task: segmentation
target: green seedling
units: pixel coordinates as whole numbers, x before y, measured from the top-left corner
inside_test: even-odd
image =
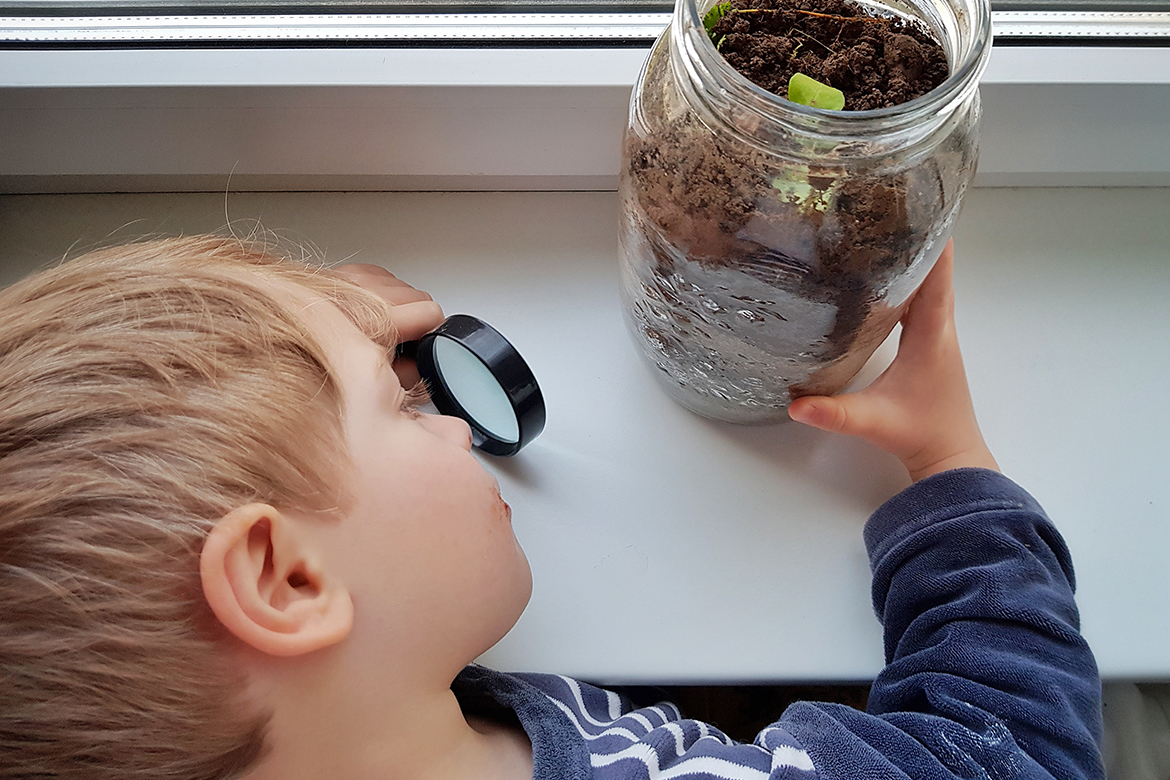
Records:
[[[718,23],[731,9],[731,5],[728,1],[722,3],[718,3],[707,12],[703,18],[703,26],[714,43],[714,28]]]
[[[771,182],[771,187],[778,192],[781,201],[790,204],[823,213],[827,211],[832,201],[832,192],[828,189],[815,189],[808,180],[806,168],[793,170],[784,175],[774,177]]]
[[[844,106],[844,95],[842,91],[817,81],[806,75],[798,72],[793,75],[789,82],[787,99],[793,102],[808,106],[831,110],[842,110]]]
[[[789,81],[787,98],[791,101],[812,107],[841,111],[844,107],[844,96],[841,91],[830,86],[817,81],[802,73],[795,73]],[[704,28],[717,50],[721,49],[727,35],[716,37],[715,28],[724,17],[731,13],[751,14],[763,12],[771,9],[734,9],[730,2],[721,2],[713,6],[703,17]],[[801,33],[803,37],[810,39],[831,52],[831,48],[808,34]],[[810,15],[845,20],[850,18],[799,11]],[[800,42],[791,54],[793,59],[801,46]]]

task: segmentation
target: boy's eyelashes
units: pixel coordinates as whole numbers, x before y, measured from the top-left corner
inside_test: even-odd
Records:
[[[430,401],[429,393],[424,381],[421,380],[412,387],[405,391],[401,407],[403,412],[412,417],[419,417],[421,413],[418,408]]]

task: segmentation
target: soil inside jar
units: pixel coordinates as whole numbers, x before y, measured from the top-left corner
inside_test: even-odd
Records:
[[[786,98],[789,79],[798,72],[843,91],[846,112],[892,107],[924,95],[942,83],[948,75],[947,57],[940,43],[926,29],[899,19],[875,16],[844,0],[731,0],[730,9],[710,32],[721,54],[740,74],[769,91]]]
[[[949,169],[967,164],[966,152],[959,150],[929,156],[912,167],[891,171],[878,164],[844,173],[842,160],[826,157],[779,168],[772,155],[713,131],[691,111],[662,110],[664,121],[645,133],[626,133],[624,156],[627,175],[653,259],[641,284],[669,304],[676,295],[669,280],[705,278],[710,283],[695,302],[675,303],[672,325],[645,324],[643,335],[682,362],[716,330],[742,340],[723,364],[712,356],[700,379],[713,378],[716,397],[767,361],[790,364],[785,378],[765,366],[766,405],[775,408],[800,395],[833,393],[846,383],[889,332],[902,312],[886,304],[881,289],[910,266],[938,236],[928,235],[956,205],[944,182],[954,179]],[[798,71],[844,91],[847,111],[893,106],[925,94],[946,79],[949,67],[942,47],[925,28],[893,18],[871,16],[858,6],[838,0],[732,0],[738,11],[725,14],[711,35],[729,64],[763,87],[784,97],[791,74]],[[775,294],[754,296],[761,307],[737,312],[750,324],[717,322],[709,312],[743,309],[728,273],[742,277],[748,287],[763,284]]]

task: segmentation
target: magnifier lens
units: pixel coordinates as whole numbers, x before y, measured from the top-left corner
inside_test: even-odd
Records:
[[[432,400],[439,412],[464,418],[472,428],[474,445],[487,454],[505,456],[513,455],[539,435],[545,424],[545,406],[539,386],[528,365],[511,344],[497,331],[482,321],[467,315],[456,314],[449,317],[437,328],[416,341],[399,344],[399,353],[416,359],[419,373],[429,386]]]
[[[484,431],[502,441],[513,444],[519,442],[520,433],[518,420],[512,405],[498,380],[477,356],[461,344],[449,338],[438,337],[433,344],[435,366],[444,385],[451,396]]]

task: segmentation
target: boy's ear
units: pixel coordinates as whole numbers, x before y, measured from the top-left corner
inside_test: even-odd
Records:
[[[260,651],[275,656],[295,656],[330,646],[346,638],[352,626],[353,608],[350,593],[325,570],[295,522],[268,504],[252,503],[233,509],[214,526],[204,544],[199,561],[204,596],[220,622],[237,638]]]

